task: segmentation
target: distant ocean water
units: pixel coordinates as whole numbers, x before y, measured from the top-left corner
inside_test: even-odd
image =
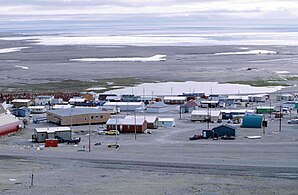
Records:
[[[195,22],[191,23],[162,23],[152,22],[142,23],[136,22],[85,20],[54,20],[42,21],[38,20],[20,21],[0,21],[0,35],[4,36],[8,34],[13,34],[27,36],[29,35],[42,36],[37,39],[37,43],[47,45],[89,44],[102,45],[131,45],[146,46],[150,45],[154,46],[177,45],[189,46],[198,45],[298,45],[298,28],[295,26],[264,26],[260,25],[240,26],[235,25],[233,26],[221,25],[217,26],[201,25],[197,25]]]

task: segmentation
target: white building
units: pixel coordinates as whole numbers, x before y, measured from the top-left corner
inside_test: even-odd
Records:
[[[166,112],[168,108],[166,107],[168,107],[165,103],[161,102],[154,102],[154,103],[147,105],[146,109],[148,113],[162,113]]]
[[[83,103],[87,100],[85,98],[79,97],[74,97],[69,99],[69,104],[74,105],[76,103]]]
[[[45,128],[36,128],[34,129],[34,133],[32,136],[32,141],[37,142],[43,142],[47,139],[57,139],[63,141],[68,141],[72,139],[71,129],[68,127],[47,127]]]
[[[29,106],[28,108],[30,109],[30,113],[37,114],[45,113],[47,110],[48,109],[44,106]]]
[[[53,110],[66,109],[72,108],[73,106],[69,104],[64,105],[63,103],[63,105],[57,104],[53,106]]]
[[[183,104],[187,101],[187,97],[183,96],[165,96],[163,99],[165,104]]]
[[[211,110],[207,111],[209,110],[193,110],[191,114],[191,121],[208,121],[209,117],[210,118],[210,122],[221,122],[222,118],[222,115],[220,111]]]
[[[34,101],[36,106],[49,105],[51,104],[52,105],[54,97],[55,96],[37,96]]]
[[[145,109],[145,105],[144,102],[107,102],[103,105],[106,106],[110,106],[119,107],[121,111],[121,112],[130,111],[137,111],[137,112],[141,111]]]

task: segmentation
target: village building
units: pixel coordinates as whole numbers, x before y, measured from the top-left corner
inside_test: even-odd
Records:
[[[202,122],[206,121],[213,122],[221,122],[222,120],[222,115],[220,111],[210,110],[193,110],[191,114],[191,121],[198,121]]]
[[[65,109],[53,110],[47,111],[47,121],[63,126],[76,125],[98,124],[101,124],[106,123],[108,119],[109,119],[111,114],[108,112],[102,111],[98,109],[94,108],[67,108],[69,109]]]
[[[292,94],[278,94],[276,97],[277,101],[293,101],[294,99],[294,95]]]
[[[259,114],[272,114],[270,113],[275,112],[275,108],[272,106],[273,107],[267,106],[258,106],[260,107],[256,107],[256,113]]]
[[[51,105],[53,104],[54,96],[50,96],[44,95],[42,96],[37,96],[34,100],[35,105],[38,106]]]
[[[29,106],[28,108],[30,109],[30,113],[35,114],[41,114],[46,112],[47,110],[48,109],[44,106]]]
[[[163,99],[164,103],[167,104],[183,104],[187,101],[187,97],[181,96],[165,96]]]
[[[132,120],[134,120],[136,116],[136,119],[141,120],[143,119],[147,121],[147,129],[157,129],[158,127],[158,117],[156,116],[138,116],[128,115],[124,117],[124,118]]]
[[[151,104],[149,104],[147,105],[146,110],[149,113],[163,113],[167,111],[168,109],[168,105],[162,102],[155,102]]]
[[[243,109],[239,109],[237,110],[221,110],[222,115],[222,119],[226,120],[231,119],[233,119],[235,117],[241,117],[241,118],[245,115],[252,115],[256,112],[253,110]]]
[[[30,113],[30,109],[26,107],[22,107],[20,108],[16,108],[11,111],[12,114],[17,117],[29,117]]]
[[[160,118],[159,116],[158,123],[158,127],[174,127],[176,126],[175,121],[175,119],[173,118]]]
[[[43,128],[36,128],[34,129],[34,133],[32,136],[32,141],[35,142],[39,143],[47,141],[45,140],[47,139],[57,139],[61,142],[70,141],[72,138],[72,132],[70,128],[68,127],[47,127]]]
[[[66,109],[74,107],[72,106],[74,105],[66,104],[67,105],[61,104],[57,104],[52,107],[54,109],[52,110]]]
[[[107,96],[105,100],[109,102],[121,102],[122,101],[122,97],[120,96]]]
[[[204,101],[200,101],[200,106],[203,108],[215,108],[219,106],[219,100],[202,100]]]
[[[180,112],[183,113],[190,113],[194,110],[197,110],[199,106],[199,103],[194,100],[190,100],[181,106],[180,107]]]
[[[6,112],[6,111],[0,103],[0,136],[2,136],[18,131],[20,127],[21,123],[15,116],[11,114]]]
[[[69,102],[69,104],[73,105],[77,103],[83,103],[88,101],[84,98],[80,97],[72,97],[74,98],[70,98],[68,102]]]
[[[235,138],[236,136],[236,130],[237,128],[233,126],[225,124],[223,125],[222,125],[215,127],[212,129],[213,133],[213,137],[216,138]]]
[[[145,105],[144,102],[107,102],[103,105],[106,106],[112,106],[119,107],[121,111],[121,112],[130,111],[134,111],[139,112],[144,110],[145,109]]]
[[[262,128],[263,120],[263,115],[245,115],[243,118],[241,127],[244,128]]]
[[[14,101],[13,99],[11,103],[13,106],[13,108],[28,107],[32,105],[33,105],[33,101],[30,99],[14,99]]]
[[[117,116],[113,118],[111,118],[106,122],[107,130],[117,130],[120,132],[135,133],[133,132],[140,133],[144,133],[147,128],[147,121],[143,118],[145,117],[132,117],[118,118]]]
[[[268,98],[269,100],[269,95],[267,94],[258,94],[254,95],[250,95],[248,96],[249,100],[249,102],[265,102]]]

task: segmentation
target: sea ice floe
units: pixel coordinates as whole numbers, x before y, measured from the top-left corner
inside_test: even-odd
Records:
[[[156,55],[149,57],[124,57],[106,58],[84,58],[74,59],[70,59],[70,61],[75,61],[92,62],[125,62],[123,61],[132,62],[151,62],[162,61],[166,61],[166,55],[156,54],[158,55]]]
[[[264,50],[249,50],[251,51],[235,52],[228,52],[214,53],[214,55],[263,55],[274,54],[278,53],[276,51]]]

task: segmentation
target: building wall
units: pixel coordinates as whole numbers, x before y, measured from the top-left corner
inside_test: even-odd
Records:
[[[103,113],[85,114],[69,116],[60,116],[52,113],[48,113],[47,116],[47,120],[48,118],[49,122],[55,123],[62,126],[79,125],[84,125],[89,124],[89,121],[91,124],[95,124],[106,123],[107,121],[110,117],[110,113]]]
[[[226,135],[227,136],[236,136],[235,130],[228,127],[223,126],[219,126],[221,127],[213,128],[213,133],[215,138],[216,136],[214,135],[217,135],[217,137],[222,137]]]
[[[135,131],[135,125],[117,125],[117,130],[119,130],[121,132],[127,132],[134,133]],[[137,125],[136,128],[136,132],[139,133],[143,133],[147,128],[147,123],[146,121],[142,124],[144,125]],[[116,125],[107,125],[107,130],[116,130]]]
[[[9,124],[0,126],[0,136],[2,136],[15,132],[19,130],[19,126],[20,122],[13,122],[15,123],[11,123]]]

